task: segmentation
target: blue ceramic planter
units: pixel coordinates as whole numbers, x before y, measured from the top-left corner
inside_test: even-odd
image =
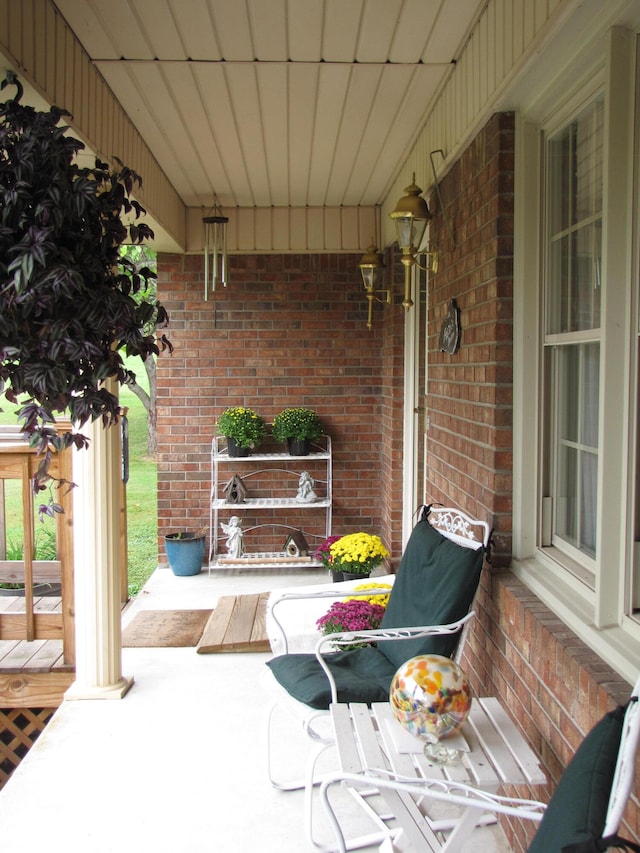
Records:
[[[187,533],[180,534],[169,534],[165,536],[165,546],[169,564],[175,576],[192,576],[200,573],[204,555],[204,536],[197,536]]]

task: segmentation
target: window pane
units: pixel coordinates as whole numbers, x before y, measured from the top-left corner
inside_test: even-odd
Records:
[[[571,252],[572,235],[565,235],[552,242],[551,249],[549,278],[554,284],[553,296],[550,300],[549,325],[548,332],[557,333],[564,329],[569,328],[568,314],[570,287],[569,279],[571,266],[570,262]]]
[[[577,520],[577,499],[576,495],[578,463],[577,458],[577,450],[573,447],[566,445],[561,445],[559,451],[557,492],[556,503],[556,534],[576,547],[578,546]]]
[[[574,139],[575,133],[573,125],[559,133],[550,143],[548,150],[549,184],[553,189],[548,198],[550,233],[556,235],[566,232],[570,225],[571,211],[571,174],[573,170],[572,158],[575,148]]]
[[[595,558],[595,537],[599,416],[599,344],[589,343],[559,347],[557,353],[557,415],[556,420],[557,452],[555,496],[556,519],[555,534],[569,544]]]
[[[602,206],[602,172],[604,113],[602,100],[596,102],[579,116],[573,126],[575,130],[574,140],[575,148],[575,191],[572,208],[572,223],[575,224],[601,212]]]
[[[577,444],[579,437],[579,389],[575,380],[579,372],[579,347],[562,347],[559,356],[559,375],[558,431],[560,440]]]
[[[600,282],[601,248],[603,127],[603,104],[599,100],[583,112],[572,124],[554,137],[548,146],[549,168],[548,209],[549,213],[549,263],[547,333],[557,334],[598,328],[600,323]]]
[[[592,453],[583,453],[581,457],[581,484],[580,549],[595,559],[596,551],[596,528],[595,521],[596,517],[597,483],[597,455]]]
[[[588,344],[580,348],[583,356],[580,386],[581,386],[581,416],[580,421],[582,429],[581,441],[585,445],[590,447],[593,451],[597,450],[599,431],[599,371],[600,349],[598,344]]]

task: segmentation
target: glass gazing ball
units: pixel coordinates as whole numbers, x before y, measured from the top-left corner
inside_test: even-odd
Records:
[[[423,738],[443,738],[454,733],[466,719],[471,706],[471,690],[466,674],[452,659],[438,655],[420,655],[409,660],[398,669],[393,678],[390,691],[390,703],[394,715],[401,725],[414,735]]]

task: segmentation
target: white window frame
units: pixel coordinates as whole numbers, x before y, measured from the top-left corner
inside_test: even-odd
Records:
[[[632,241],[633,186],[628,176],[640,170],[634,168],[634,84],[636,68],[636,34],[618,26],[607,34],[606,51],[592,52],[596,58],[590,68],[582,63],[571,88],[569,73],[559,76],[557,86],[523,106],[516,131],[515,239],[514,266],[514,462],[513,571],[592,648],[627,679],[634,681],[640,658],[640,623],[629,615],[633,572],[632,510],[635,463],[635,392],[636,300],[633,272],[638,269],[633,259],[639,248]],[[543,301],[542,282],[542,140],[567,124],[600,93],[604,93],[605,127],[601,328],[597,543],[595,581],[567,566],[567,556],[543,546],[546,519],[542,478],[543,463],[540,439],[543,427],[543,403],[529,389],[542,387]]]
[[[548,548],[548,554],[581,581],[594,590],[598,563],[595,558],[573,545],[557,531],[560,508],[557,491],[561,446],[566,443],[555,435],[564,402],[561,395],[561,348],[566,346],[572,349],[581,345],[596,344],[601,354],[601,323],[596,326],[578,330],[550,329],[552,307],[557,311],[557,305],[552,305],[552,283],[548,278],[551,274],[552,235],[550,221],[552,217],[550,204],[558,202],[551,182],[550,149],[559,132],[566,130],[585,110],[589,110],[598,102],[604,103],[604,85],[596,82],[595,90],[587,90],[587,101],[576,108],[572,106],[572,113],[565,117],[566,111],[561,111],[559,126],[549,125],[543,132],[543,184],[542,193],[544,201],[542,251],[545,253],[541,289],[544,310],[542,324],[542,347],[540,358],[543,363],[542,392],[546,399],[545,426],[547,433],[541,432],[542,462],[546,482],[542,486],[542,529],[539,538],[539,547]],[[587,225],[591,215],[577,223],[566,223],[566,233],[576,233]],[[599,285],[598,302],[598,314],[601,315],[602,299]],[[600,441],[595,451],[597,461],[603,451]],[[596,219],[600,219],[603,211],[599,211]],[[589,448],[581,447],[584,452],[589,452]],[[599,389],[604,380],[600,376]],[[574,445],[575,449],[581,448],[579,443]]]

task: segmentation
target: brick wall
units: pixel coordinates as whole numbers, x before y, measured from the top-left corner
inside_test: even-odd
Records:
[[[512,344],[513,167],[514,133],[512,114],[501,114],[494,116],[444,178],[441,185],[442,211],[436,196],[432,196],[435,217],[431,224],[431,239],[440,252],[439,272],[430,278],[428,306],[428,408],[431,424],[427,436],[428,495],[435,500],[446,500],[490,521],[494,529],[496,541],[495,563],[509,564],[511,546]],[[452,355],[439,350],[440,329],[453,298],[458,305],[462,329],[459,352]]]
[[[230,284],[203,301],[203,256],[161,255],[158,260],[159,294],[170,315],[168,334],[176,348],[172,356],[161,355],[158,370],[158,472],[159,556],[164,563],[163,535],[178,529],[209,528],[210,446],[218,415],[229,405],[251,406],[269,422],[284,407],[301,405],[316,409],[333,441],[333,532],[340,533],[361,529],[381,533],[396,562],[400,555],[401,438],[402,420],[402,309],[398,306],[375,305],[372,331],[366,330],[366,304],[358,265],[360,255],[287,255],[235,256],[230,259]],[[270,521],[267,513],[243,514],[243,527]],[[251,550],[271,550],[272,542],[255,540]],[[305,510],[303,520],[323,520],[323,514]],[[286,533],[278,533],[278,546],[283,544]]]

